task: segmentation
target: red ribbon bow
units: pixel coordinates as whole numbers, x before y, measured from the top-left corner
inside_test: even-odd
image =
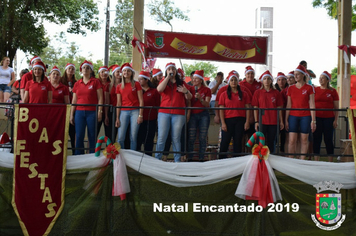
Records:
[[[117,146],[113,145],[114,144],[110,144],[106,147],[105,151],[107,152],[105,154],[107,158],[114,159],[117,157],[115,156],[119,154],[119,152]]]

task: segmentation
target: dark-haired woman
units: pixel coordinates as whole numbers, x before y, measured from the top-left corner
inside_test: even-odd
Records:
[[[182,81],[177,72],[177,69],[174,63],[167,63],[165,70],[165,77],[160,83],[157,88],[157,90],[161,96],[161,107],[171,107],[168,109],[160,109],[158,115],[158,135],[156,149],[157,153],[155,155],[156,158],[161,159],[168,133],[171,128],[172,146],[174,152],[181,152],[181,136],[182,128],[185,123],[185,109],[173,109],[179,107],[186,107],[186,99],[191,99],[192,95],[188,89],[186,83]],[[181,157],[181,153],[174,153],[174,162],[180,162]]]
[[[63,85],[60,81],[60,71],[57,66],[55,66],[51,69],[50,74],[50,81],[52,88],[52,103],[69,104],[69,91],[67,86]]]
[[[145,154],[152,156],[152,154],[154,143],[154,139],[157,127],[157,123],[158,111],[157,107],[159,107],[160,103],[160,96],[156,89],[150,80],[150,72],[141,71],[138,79],[143,91],[143,100],[145,108],[151,106],[157,108],[147,108],[143,109],[143,121],[139,128],[139,134],[137,138],[137,151],[141,151],[142,144],[144,144],[144,150]]]
[[[241,153],[242,149],[241,145],[243,136],[245,130],[248,130],[250,126],[249,122],[250,110],[241,110],[227,109],[225,110],[219,110],[220,114],[222,133],[222,138],[220,146],[220,152],[224,153],[227,152],[229,144],[233,137],[233,147],[234,153]],[[223,93],[219,99],[219,108],[248,108],[251,102],[249,97],[246,92],[242,91],[239,85],[238,78],[235,73],[230,73],[228,77],[228,86],[227,90]],[[220,159],[227,158],[226,154],[220,155]]]
[[[307,83],[307,76],[308,76],[305,66],[299,65],[294,72],[295,79],[297,83],[288,87],[288,93],[287,108],[305,109],[303,110],[286,110],[286,117],[285,126],[287,131],[289,131],[289,139],[288,152],[292,154],[296,152],[296,147],[297,139],[299,132],[301,135],[301,159],[305,159],[309,144],[308,139],[310,131],[314,132],[316,128],[316,124],[315,111],[309,109],[315,109],[314,94],[314,87],[308,84]]]
[[[320,111],[316,110],[316,129],[313,135],[313,150],[315,154],[320,154],[320,148],[322,140],[322,136],[324,135],[324,141],[327,153],[330,155],[334,154],[333,136],[334,130],[338,125],[338,111]],[[339,109],[339,97],[337,91],[330,86],[331,76],[326,70],[320,76],[319,80],[320,86],[315,88],[315,105],[316,109]],[[333,157],[329,156],[328,160],[331,162],[333,161]],[[315,160],[319,160],[319,156],[315,156]]]
[[[104,104],[109,104],[109,86],[111,81],[109,77],[109,70],[107,66],[103,66],[99,68],[98,73],[98,81],[99,79],[101,86],[102,84],[103,100]],[[97,125],[97,135],[99,135],[100,130],[103,123],[105,121],[107,112],[105,111],[103,115],[103,117],[102,121],[98,122]],[[105,136],[110,137],[108,136],[111,134],[107,133],[107,128],[106,130],[104,126]],[[106,110],[108,109],[107,105],[105,108],[104,106],[104,110]]]
[[[52,90],[51,85],[48,80],[45,79],[45,77],[46,67],[42,61],[37,61],[33,66],[33,76],[32,80],[28,81],[26,84],[24,98],[24,103],[51,103],[52,101]]]
[[[281,95],[278,90],[273,88],[273,79],[271,74],[268,70],[260,76],[259,82],[261,82],[261,89],[257,90],[253,96],[252,105],[255,108],[269,109],[270,108],[282,108],[283,104],[283,100]],[[265,110],[262,119],[262,127],[259,127],[259,114],[258,110],[254,110],[254,114],[256,122],[255,127],[256,132],[261,131],[265,135],[266,143],[271,153],[274,153],[274,146],[277,133],[277,118],[279,115],[279,127],[281,131],[284,127],[284,124],[281,110]]]

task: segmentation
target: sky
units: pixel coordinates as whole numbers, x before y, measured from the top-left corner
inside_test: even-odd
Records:
[[[255,12],[257,7],[274,7],[274,23],[273,28],[274,34],[272,75],[276,76],[278,72],[286,73],[295,69],[301,60],[306,60],[308,64],[308,69],[312,69],[318,77],[325,70],[330,71],[337,66],[338,40],[337,21],[330,18],[324,8],[312,8],[312,0],[285,1],[281,0],[251,0],[247,1],[237,0],[220,0],[218,5],[216,1],[196,0],[172,0],[175,6],[186,12],[191,21],[187,22],[179,20],[172,20],[173,31],[202,34],[223,35],[255,36]],[[100,31],[93,33],[89,32],[86,37],[67,34],[67,42],[75,41],[80,47],[81,55],[86,56],[92,54],[95,60],[104,58],[105,22],[105,14],[106,0],[100,0],[98,4],[102,22]],[[215,65],[226,74],[233,69],[244,75],[244,68],[249,64],[208,61]],[[170,25],[162,23],[159,24],[149,17],[148,11],[144,12],[144,29],[170,31]],[[157,58],[156,67],[163,69],[168,62],[174,62],[179,66],[179,59],[165,59]],[[55,34],[63,30],[63,26],[49,25],[46,29],[49,36]],[[110,0],[111,18],[111,27],[114,22],[116,0]],[[252,65],[256,70],[256,77],[263,73],[266,68]],[[182,59],[182,64],[193,64],[195,60]],[[352,33],[352,45],[356,45],[355,33]],[[146,4],[151,0],[145,0]],[[356,64],[351,61],[352,65]]]

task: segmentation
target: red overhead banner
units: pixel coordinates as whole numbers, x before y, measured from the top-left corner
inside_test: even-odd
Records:
[[[256,37],[234,36],[210,35],[204,35],[184,33],[158,31],[150,30],[145,30],[146,47],[146,56],[156,58],[160,57],[169,58],[181,58],[201,60],[208,60],[234,62],[247,63],[266,64],[267,60],[267,49],[268,37]]]
[[[19,104],[15,106],[15,137],[14,141],[15,145],[14,154],[15,161],[14,165],[12,205],[18,217],[24,235],[36,236],[41,235],[47,235],[50,231],[63,208],[64,204],[64,198],[66,167],[68,134],[70,106],[64,105],[52,105]]]

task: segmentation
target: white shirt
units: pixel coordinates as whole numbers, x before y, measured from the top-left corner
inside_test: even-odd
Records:
[[[215,101],[216,99],[216,95],[219,89],[222,87],[228,85],[224,82],[222,82],[219,86],[215,94],[212,93],[211,101]],[[209,88],[211,89],[215,87],[217,83],[216,79],[215,79],[209,84]]]
[[[14,72],[12,68],[10,67],[8,67],[8,68],[4,70],[3,67],[4,66],[0,66],[0,84],[6,84],[10,83],[11,79],[11,74]]]

